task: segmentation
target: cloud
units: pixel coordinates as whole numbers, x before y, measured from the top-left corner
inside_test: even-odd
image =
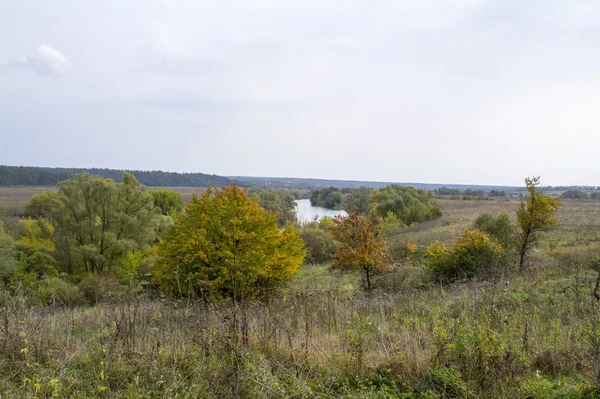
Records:
[[[61,52],[47,45],[41,45],[28,53],[25,60],[16,60],[1,66],[1,69],[6,70],[30,69],[42,76],[57,77],[66,75],[70,69],[70,62]]]

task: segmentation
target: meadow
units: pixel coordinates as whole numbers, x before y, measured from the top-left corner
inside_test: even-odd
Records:
[[[57,298],[48,306],[31,306],[24,295],[0,293],[0,392],[3,398],[40,397],[217,398],[568,398],[599,397],[596,390],[600,377],[600,306],[592,294],[596,281],[596,262],[600,252],[600,201],[565,200],[558,214],[558,226],[544,235],[523,275],[513,271],[494,281],[477,280],[444,286],[428,279],[426,271],[420,264],[398,265],[378,280],[375,292],[367,297],[360,289],[358,273],[329,270],[328,265],[304,265],[284,292],[268,301],[251,303],[241,310],[249,331],[247,342],[241,342],[231,328],[238,309],[228,303],[205,303],[191,298],[174,300],[148,288],[143,290],[119,288],[100,276],[88,290],[96,292],[94,305],[66,305],[78,302],[76,298]],[[444,213],[440,219],[389,232],[390,240],[413,240],[420,250],[435,240],[450,244],[483,212],[507,212],[513,216],[518,204],[518,199],[475,200],[437,199]],[[44,188],[4,188],[0,190],[0,213],[8,226],[30,195]]]

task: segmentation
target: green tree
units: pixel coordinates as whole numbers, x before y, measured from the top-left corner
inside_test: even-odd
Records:
[[[121,257],[132,251],[142,249],[154,240],[159,218],[159,210],[153,206],[153,198],[141,184],[130,173],[123,173],[123,183],[116,183],[112,180],[86,174],[77,174],[71,179],[59,183],[57,197],[50,212],[49,220],[53,227],[54,255],[61,265],[63,270],[69,273],[82,269],[88,272],[102,273],[118,263]]]
[[[154,206],[159,208],[163,216],[174,216],[179,213],[183,211],[184,207],[184,203],[183,199],[179,193],[175,191],[167,189],[158,189],[154,190],[150,190],[149,193],[153,199]]]
[[[368,217],[358,215],[357,208],[353,207],[349,211],[348,216],[344,217],[340,215],[334,218],[331,230],[334,238],[339,242],[340,246],[335,253],[332,267],[337,268],[355,270],[360,270],[362,274],[362,286],[368,292],[372,291],[373,280],[376,275],[381,274],[389,269],[391,261],[391,257],[387,250],[382,233],[382,219],[374,214]]]
[[[572,189],[574,190],[569,190],[562,193],[561,197],[563,198],[570,199],[586,199],[588,198],[588,194],[584,191],[579,189]]]
[[[336,243],[328,230],[317,226],[305,226],[300,229],[300,236],[305,243],[307,253],[306,254],[305,263],[310,264],[328,263],[332,260],[336,249]]]
[[[537,191],[537,187],[539,184],[539,177],[526,178],[525,182],[529,195],[523,198],[517,212],[517,217],[519,249],[520,258],[519,263],[519,270],[523,272],[526,256],[530,248],[534,246],[539,236],[539,233],[555,225],[557,220],[555,216],[555,212],[561,205],[560,201],[556,198],[545,195]]]
[[[23,216],[31,218],[47,218],[51,217],[53,210],[56,205],[57,195],[57,191],[50,191],[44,193],[33,195],[29,201],[25,204],[24,209]]]
[[[277,213],[279,226],[282,227],[289,223],[296,224],[296,216],[295,209],[296,205],[294,197],[290,192],[279,190],[250,189],[248,192],[249,196],[255,198],[260,206],[267,210]]]
[[[235,303],[257,297],[264,297],[279,288],[296,273],[305,256],[304,244],[291,224],[282,230],[277,227],[277,215],[260,207],[256,199],[248,197],[247,192],[232,184],[229,188],[215,189],[211,187],[200,197],[194,196],[183,214],[179,215],[172,229],[167,232],[158,249],[161,258],[154,275],[163,286],[182,295],[195,293],[205,298],[222,296],[231,298]]]

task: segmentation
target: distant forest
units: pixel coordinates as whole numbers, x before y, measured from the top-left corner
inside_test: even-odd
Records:
[[[72,178],[74,174],[83,173],[88,173],[94,175],[112,179],[117,182],[121,181],[124,170],[88,168],[59,168],[37,167],[9,166],[0,166],[0,186],[52,186],[61,181]],[[140,183],[147,186],[156,187],[205,187],[211,184],[218,186],[229,186],[233,181],[227,177],[200,173],[181,173],[157,171],[148,171],[128,170],[126,171],[134,174]],[[240,186],[248,186],[248,183],[241,183]]]

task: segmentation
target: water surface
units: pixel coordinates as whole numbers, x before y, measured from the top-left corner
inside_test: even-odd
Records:
[[[332,218],[338,215],[346,216],[347,215],[346,211],[342,210],[333,210],[320,207],[312,206],[309,199],[302,199],[296,201],[296,214],[298,221],[302,224],[314,221],[316,216],[317,220],[319,220],[323,217],[327,216]]]

